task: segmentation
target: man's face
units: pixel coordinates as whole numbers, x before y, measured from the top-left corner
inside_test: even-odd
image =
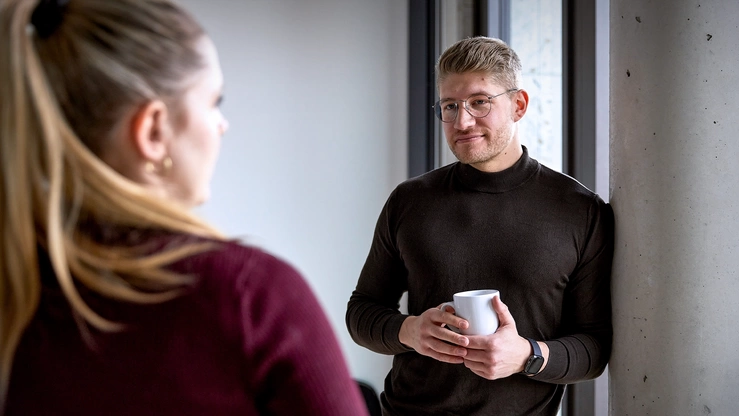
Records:
[[[455,121],[442,123],[448,146],[457,159],[482,171],[492,172],[504,169],[512,165],[520,155],[520,145],[515,124],[525,113],[528,97],[524,91],[503,94],[491,100],[491,110],[485,117],[475,118],[465,109],[463,101],[458,101],[459,109]],[[465,100],[474,95],[481,94],[488,96],[493,96],[503,93],[513,86],[498,85],[489,74],[478,72],[471,72],[460,74],[449,74],[439,85],[440,100]]]

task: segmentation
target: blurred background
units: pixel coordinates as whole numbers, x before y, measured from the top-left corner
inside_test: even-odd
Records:
[[[211,200],[200,209],[201,214],[230,236],[261,246],[292,264],[304,274],[327,312],[355,377],[365,380],[380,391],[391,362],[390,357],[378,355],[353,343],[343,322],[346,305],[368,252],[377,216],[391,190],[407,176],[408,2],[392,0],[285,0],[277,1],[189,0],[180,2],[202,22],[218,48],[225,79],[224,113],[231,125],[223,139],[221,154],[213,179]]]

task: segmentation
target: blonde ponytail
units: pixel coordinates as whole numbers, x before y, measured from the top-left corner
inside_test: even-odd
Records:
[[[37,309],[40,295],[40,284],[37,251],[37,240],[34,216],[39,214],[34,209],[38,183],[34,185],[32,169],[28,164],[34,159],[35,145],[25,138],[38,134],[38,124],[29,121],[35,118],[30,105],[25,76],[27,55],[31,45],[25,29],[31,12],[30,2],[5,1],[0,11],[0,37],[7,40],[0,42],[0,85],[4,86],[0,97],[0,150],[2,177],[0,184],[0,228],[2,232],[0,243],[0,304],[2,308],[0,315],[0,412],[4,405],[14,353],[23,331]]]
[[[117,330],[119,325],[103,318],[87,305],[77,290],[77,283],[110,298],[132,302],[160,302],[176,296],[189,279],[167,272],[166,265],[211,246],[203,243],[181,244],[149,256],[129,247],[116,247],[99,243],[80,226],[80,218],[119,227],[166,230],[180,234],[220,238],[219,233],[187,210],[172,203],[155,198],[143,188],[114,171],[95,154],[115,121],[123,112],[144,101],[156,98],[174,99],[184,90],[187,77],[198,65],[193,46],[203,31],[191,17],[166,0],[71,1],[59,31],[48,40],[40,40],[29,27],[30,16],[36,6],[34,0],[0,0],[0,193],[0,414],[4,406],[14,355],[23,333],[38,308],[41,290],[39,263],[39,248],[48,255],[61,289],[73,310],[92,326],[107,331]],[[75,71],[86,69],[86,81],[95,88],[106,87],[115,99],[96,103],[99,112],[90,116],[86,107],[69,98],[90,96],[84,79],[75,78]],[[98,38],[117,33],[121,39],[133,39],[116,54],[93,42],[83,31],[95,32]],[[148,29],[125,22],[162,23],[156,29],[167,32],[151,36]],[[167,64],[157,64],[163,50],[178,58]],[[152,62],[151,68],[139,68],[122,58],[129,55],[136,64]],[[145,49],[140,42],[160,42],[159,48]],[[92,26],[93,16],[101,16]]]

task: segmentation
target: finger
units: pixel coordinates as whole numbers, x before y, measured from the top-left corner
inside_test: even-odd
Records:
[[[465,361],[468,368],[472,363],[476,363],[481,366],[485,364],[487,355],[484,351],[472,349],[473,348],[467,348],[466,353],[464,357]],[[467,364],[468,362],[470,365]]]
[[[427,349],[421,353],[442,362],[457,364],[460,364],[464,362],[464,357],[466,354],[466,349],[445,343],[434,339],[427,344]]]
[[[495,334],[489,335],[468,335],[466,336],[469,343],[466,347],[470,349],[479,350],[479,351],[488,352],[493,348],[492,338]]]
[[[493,298],[493,307],[496,312],[498,316],[499,322],[499,326],[511,325],[515,326],[515,321],[510,312],[508,307],[502,301],[498,295]]]
[[[428,356],[438,361],[451,364],[460,364],[464,363],[464,358],[462,357],[450,355],[443,354],[433,351],[432,353],[428,354]]]
[[[468,337],[451,330],[451,329],[441,327],[437,327],[430,335],[434,338],[444,342],[452,344],[463,347],[467,347],[469,345],[470,341]]]
[[[456,311],[452,305],[445,303],[442,304],[441,304],[436,308],[443,312],[447,312],[453,314],[456,312]]]
[[[460,329],[466,329],[469,327],[469,323],[464,319],[455,315],[454,314],[454,309],[448,306],[446,309],[439,310],[440,314],[437,315],[438,322],[443,326],[444,324],[453,326]]]
[[[487,371],[486,367],[483,362],[482,364],[481,362],[472,360],[468,357],[464,357],[464,363],[465,367],[469,368],[470,370],[478,372],[485,372]]]
[[[429,343],[429,347],[436,352],[440,354],[459,357],[465,357],[468,353],[467,349],[454,344],[450,344],[439,340],[435,340]]]

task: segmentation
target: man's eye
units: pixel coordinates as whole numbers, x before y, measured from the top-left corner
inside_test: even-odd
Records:
[[[457,104],[455,103],[450,103],[443,105],[443,110],[448,111],[453,111],[457,109]]]

